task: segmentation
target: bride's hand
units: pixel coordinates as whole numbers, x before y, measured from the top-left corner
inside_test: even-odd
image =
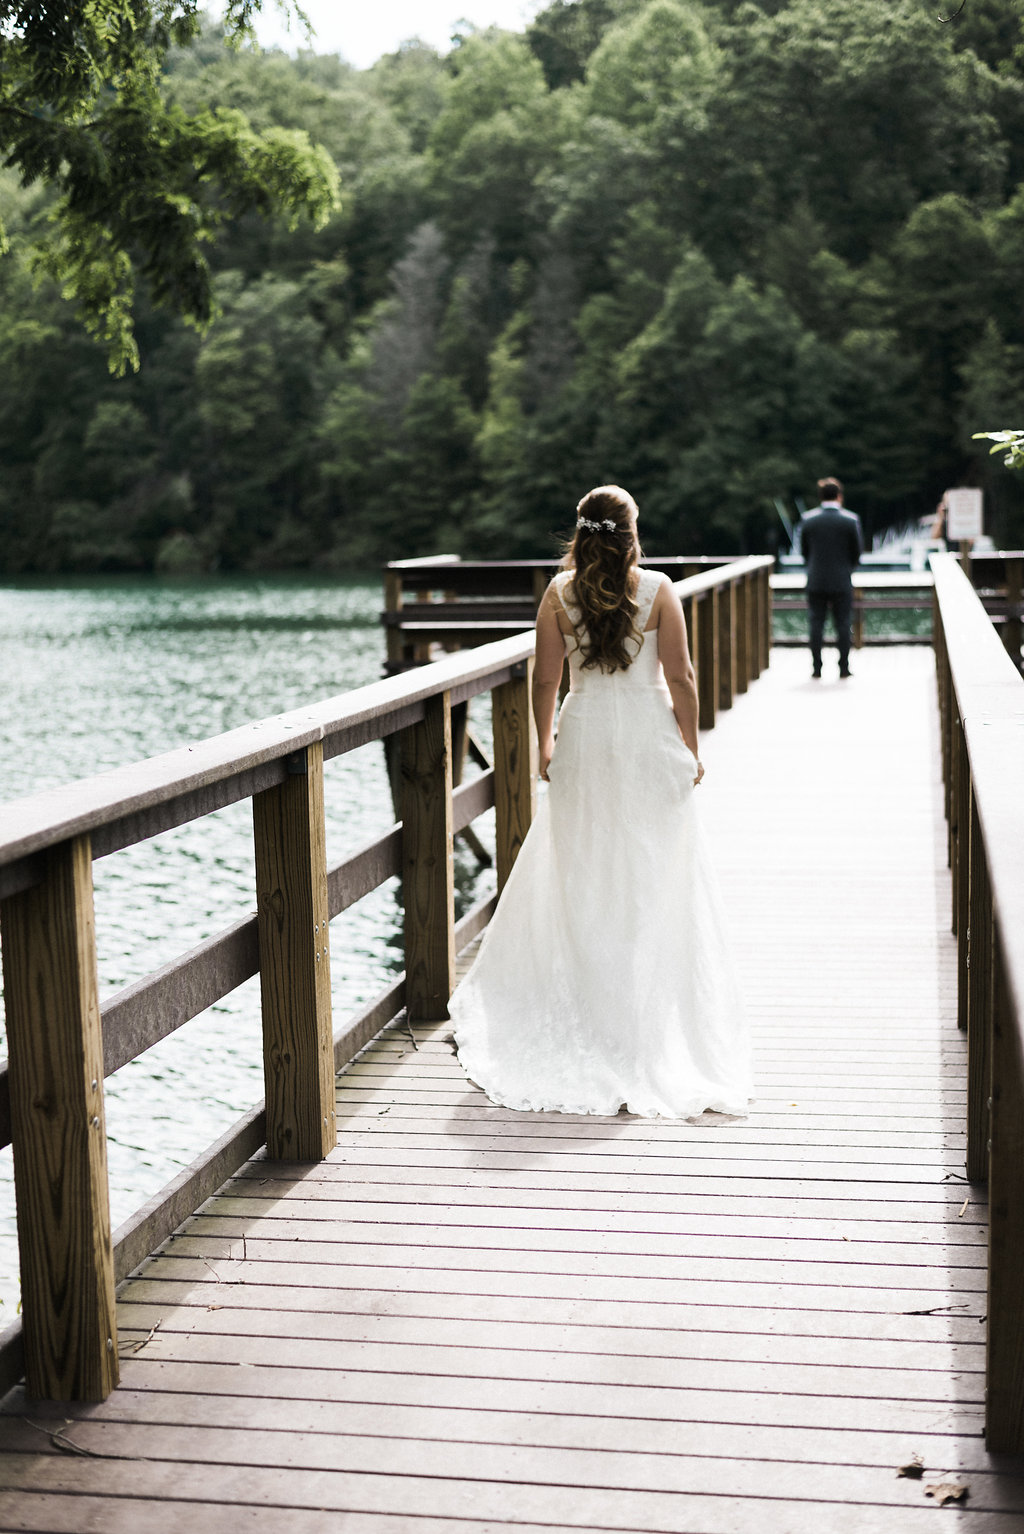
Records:
[[[553,737],[539,743],[539,776],[542,781],[549,782],[548,768],[553,755],[554,746]]]
[[[697,774],[693,781],[693,786],[695,787],[700,784],[704,776],[705,769],[699,759],[695,759],[697,768]]]

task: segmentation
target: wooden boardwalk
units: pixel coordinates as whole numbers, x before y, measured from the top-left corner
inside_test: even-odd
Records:
[[[254,1161],[121,1290],[122,1386],[101,1406],[27,1408],[15,1392],[0,1423],[0,1528],[5,1530],[401,1534],[635,1530],[690,1534],[911,1534],[953,1521],[972,1534],[1019,1534],[1024,1527],[1024,1479],[986,1454],[981,1433],[986,1219],[983,1198],[963,1180],[964,1046],[955,1024],[955,973],[930,650],[860,651],[852,683],[810,683],[805,653],[774,652],[770,670],[707,737],[703,812],[718,855],[757,1043],[757,1102],[748,1120],[693,1124],[519,1114],[492,1107],[462,1076],[443,1027],[386,1033],[338,1079],[339,1148],[313,1169]],[[950,1482],[969,1487],[966,1502],[940,1509],[928,1488]],[[919,1455],[923,1478],[897,1475]]]

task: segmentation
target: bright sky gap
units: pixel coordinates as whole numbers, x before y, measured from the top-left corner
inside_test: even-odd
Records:
[[[338,4],[336,0],[303,0],[303,7],[315,30],[311,48],[318,54],[338,54],[359,69],[370,67],[382,54],[395,51],[403,42],[416,37],[443,53],[449,49],[453,32],[467,22],[480,29],[492,25],[519,31],[527,25],[541,5],[525,0],[379,0],[376,5]],[[293,54],[307,46],[301,26],[293,18],[290,28],[270,0],[265,0],[264,12],[255,19],[255,32],[263,48],[278,48]]]

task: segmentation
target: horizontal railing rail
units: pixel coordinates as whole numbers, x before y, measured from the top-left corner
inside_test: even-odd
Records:
[[[24,1325],[10,1328],[0,1344],[0,1388],[26,1373],[31,1394],[56,1399],[101,1399],[118,1380],[114,1287],[261,1146],[276,1159],[319,1160],[335,1144],[334,1074],[405,1007],[413,1018],[446,1017],[456,954],[484,928],[498,898],[491,895],[455,922],[451,838],[494,807],[499,892],[531,822],[535,783],[530,684],[534,640],[531,632],[453,654],[435,664],[0,808],[0,907],[9,1061],[0,1071],[0,1144],[14,1146]],[[102,1081],[255,975],[261,976],[265,1098],[112,1236],[109,1221]],[[241,800],[253,799],[257,910],[109,998],[99,1003],[92,908],[92,861]],[[709,568],[677,584],[691,634],[705,729],[759,673],[768,660],[768,559],[753,558]],[[403,880],[405,971],[335,1032],[330,1008],[328,922],[396,875]],[[328,868],[324,843],[323,762],[367,743],[398,736],[401,820],[387,832]],[[466,784],[453,784],[452,711],[485,691],[492,695],[494,766]]]
[[[861,568],[853,573],[852,639],[855,648],[877,645],[932,644],[932,580],[931,572],[878,571]],[[773,644],[783,647],[799,647],[807,645],[805,571],[786,570],[772,574]],[[881,615],[918,614],[918,620],[881,622]]]
[[[430,660],[433,646],[451,648],[482,643],[531,629],[546,585],[562,566],[557,558],[492,561],[462,560],[450,554],[390,562],[384,569],[384,609],[380,616],[387,632],[387,670],[396,672]],[[643,566],[667,574],[676,582],[730,565],[739,566],[745,562],[737,556],[656,556],[642,559]]]
[[[972,585],[952,555],[933,555],[935,609],[934,628],[941,725],[942,765],[952,879],[952,923],[958,946],[958,1019],[968,1038],[967,1175],[971,1182],[988,1182],[990,1219],[987,1322],[986,1440],[989,1450],[1024,1453],[1024,857],[1024,683]]]

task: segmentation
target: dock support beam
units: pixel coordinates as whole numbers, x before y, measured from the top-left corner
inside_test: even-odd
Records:
[[[516,668],[517,675],[492,690],[495,780],[496,854],[498,892],[503,889],[533,819],[537,757],[531,710],[531,687],[534,661],[532,657]]]
[[[407,1010],[411,1021],[446,1020],[455,974],[451,694],[446,691],[426,700],[424,718],[402,732],[402,856]]]
[[[742,694],[748,690],[750,678],[749,637],[750,633],[749,612],[749,587],[745,577],[739,577],[733,585],[735,620],[735,693]]]
[[[253,796],[253,807],[266,1095],[267,1156],[276,1160],[319,1161],[336,1145],[336,1132],[323,785],[323,747],[318,741],[288,759],[288,775],[283,783]]]
[[[46,852],[43,882],[2,903],[3,955],[27,1391],[33,1399],[103,1401],[119,1379],[103,1097],[103,1048],[97,981],[90,837],[84,835]]]
[[[976,802],[969,787],[968,912],[966,930],[967,959],[963,978],[964,990],[958,996],[958,1007],[965,1002],[965,1021],[968,1043],[968,1081],[966,1174],[971,1183],[983,1183],[988,1179],[990,1125],[992,1008],[994,983],[993,968],[993,916],[991,892]]]
[[[696,603],[699,666],[697,671],[700,725],[702,729],[710,729],[714,727],[720,687],[719,674],[719,657],[717,640],[719,628],[719,605],[717,588],[712,588]]]
[[[1024,1453],[1024,1263],[1024,1188],[1019,1171],[1024,1162],[1024,1067],[1019,1030],[1009,995],[1000,943],[996,940],[994,965],[991,1140],[989,1199],[989,1269],[987,1341],[986,1446],[990,1452]]]
[[[772,596],[769,570],[765,568],[758,575],[762,587],[761,630],[761,669],[766,670],[769,666],[773,633]]]
[[[736,618],[735,587],[734,582],[726,582],[718,590],[718,665],[719,687],[718,710],[727,710],[731,708],[736,690]]]

